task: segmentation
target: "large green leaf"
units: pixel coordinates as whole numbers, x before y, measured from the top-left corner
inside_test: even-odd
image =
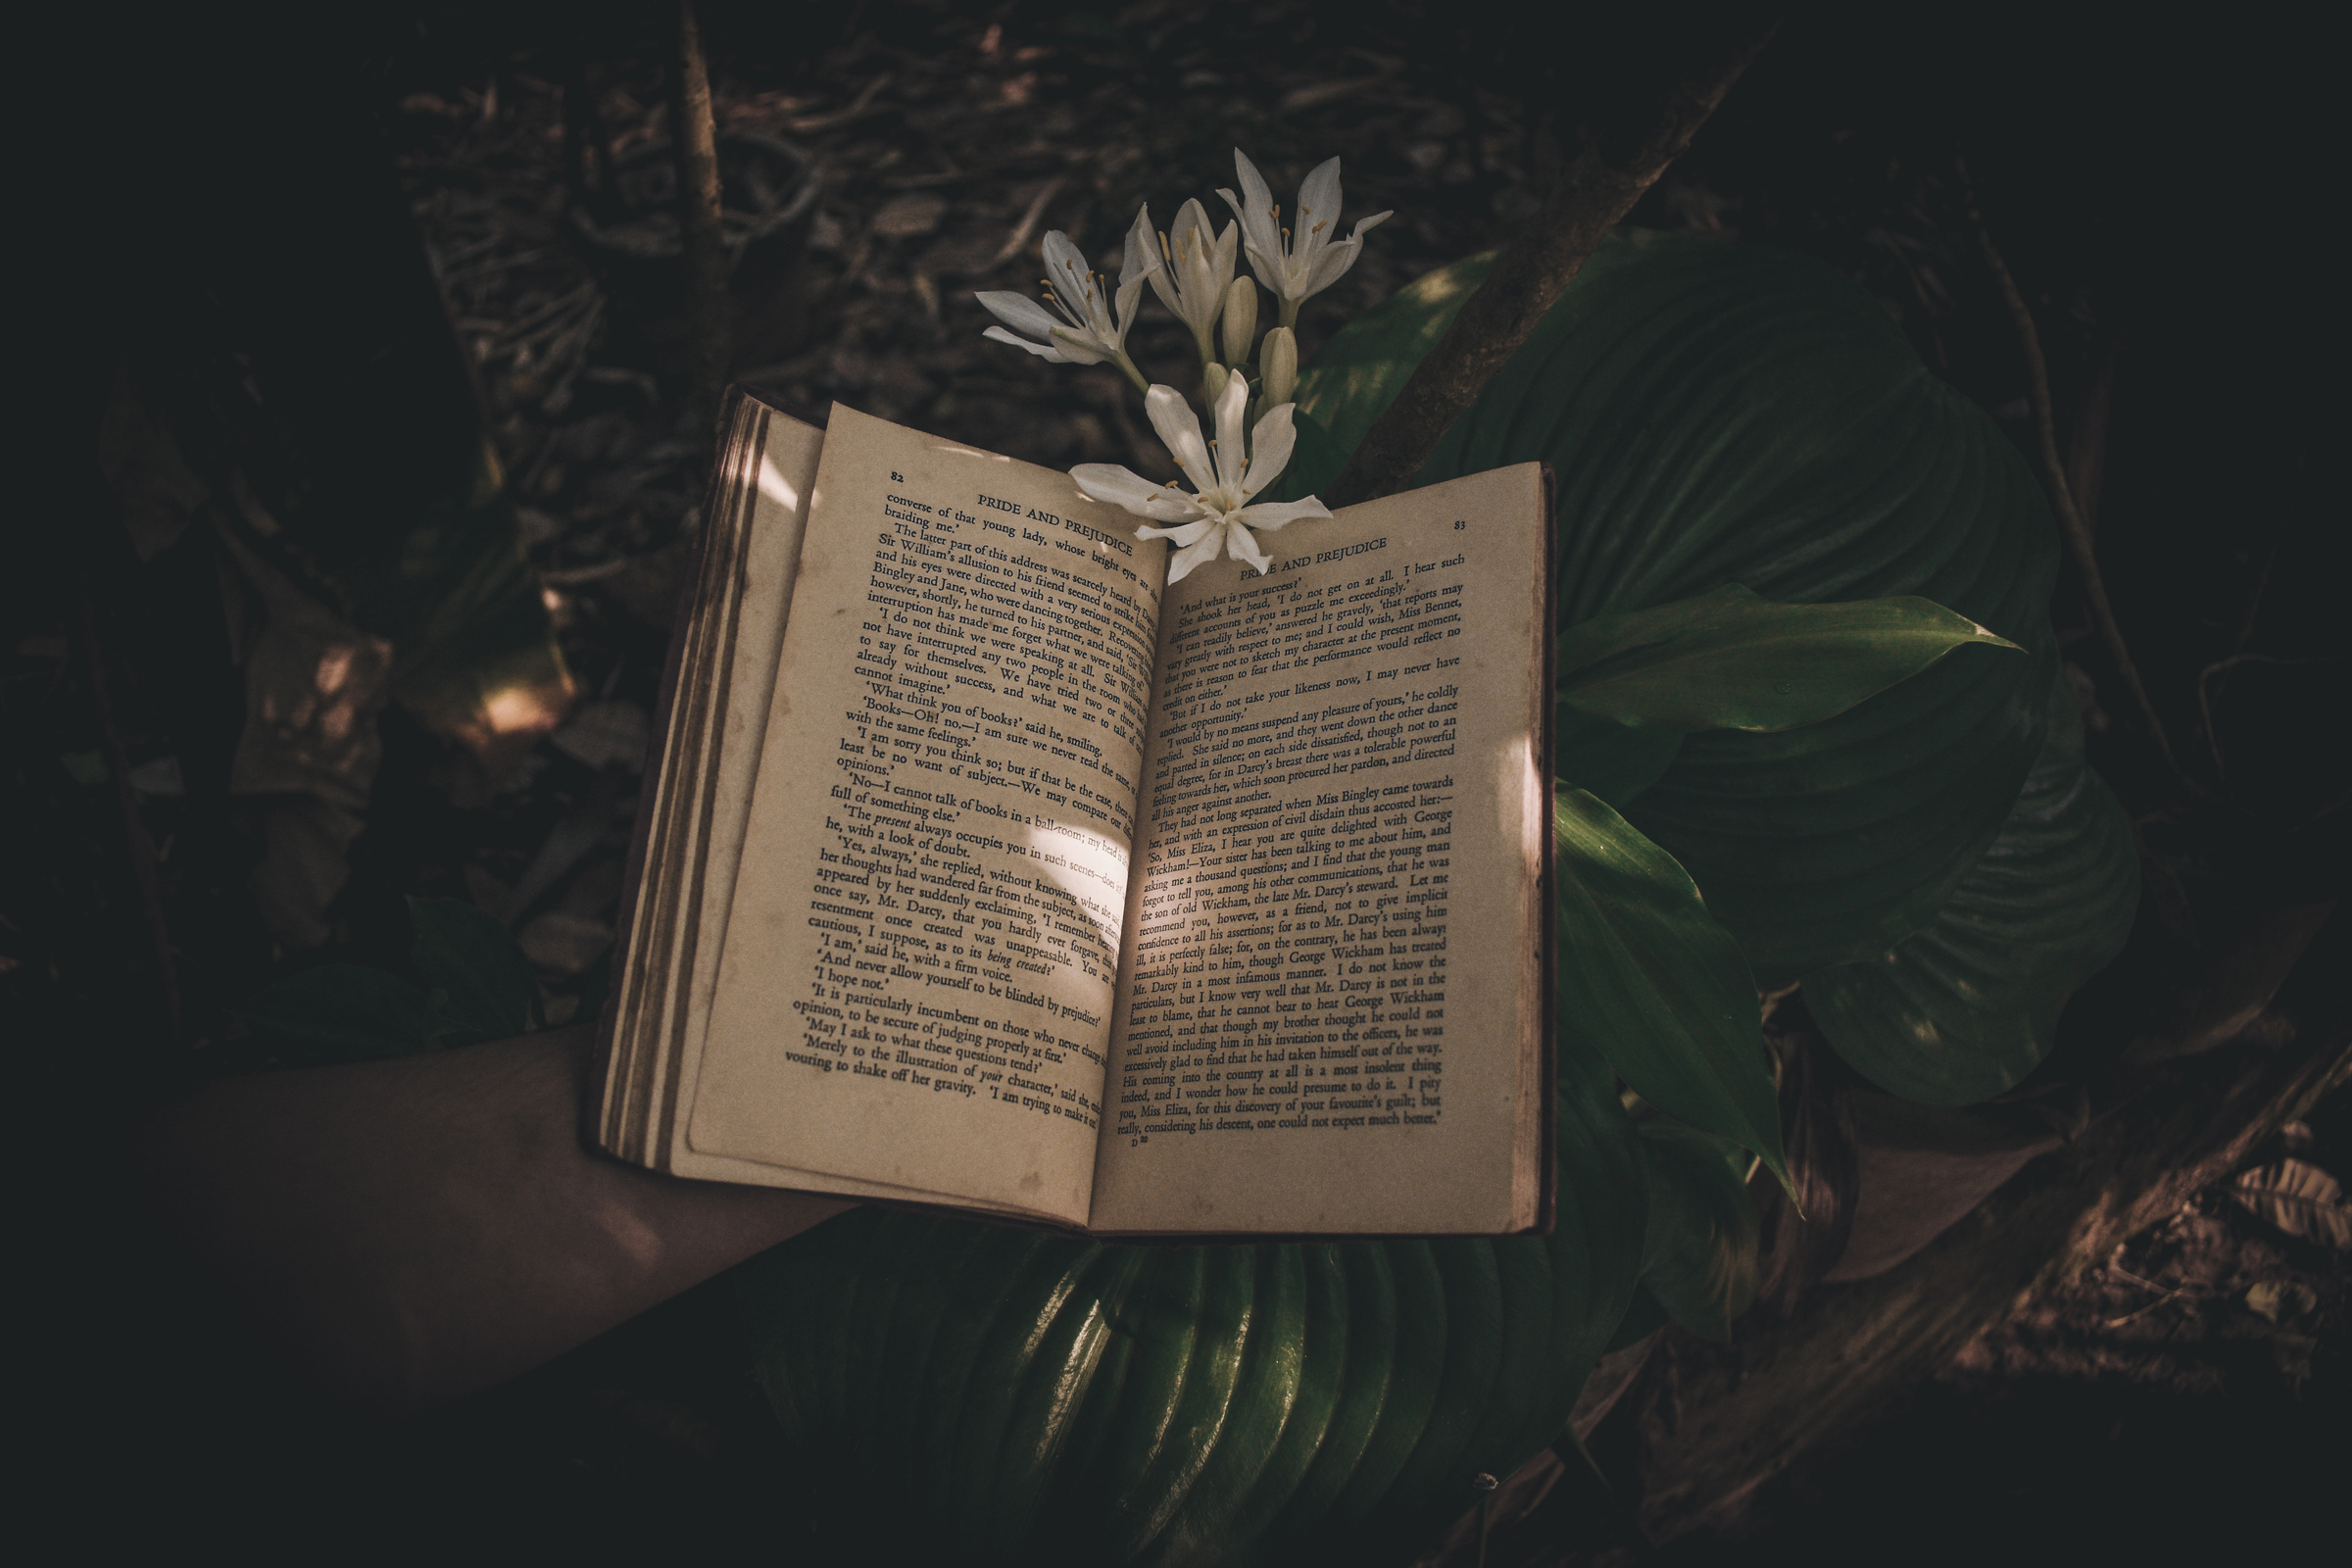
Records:
[[[1399,1559],[1474,1501],[1469,1476],[1513,1470],[1557,1436],[1587,1373],[1633,1298],[1642,1247],[1646,1174],[1640,1139],[1614,1097],[1605,1064],[1571,1050],[1560,1068],[1560,1220],[1550,1237],[1320,1245],[1121,1247],[921,1215],[855,1210],[762,1256],[743,1272],[760,1381],[813,1490],[874,1522],[868,1560],[1188,1564],[1232,1561],[1361,1563]]]
[[[1653,727],[1636,727],[1583,713],[1563,704],[1556,708],[1554,724],[1555,773],[1560,782],[1586,789],[1619,810],[1659,779],[1679,755],[1685,731]]]
[[[1588,790],[1555,791],[1555,856],[1560,914],[1557,941],[1561,1034],[1602,1055],[1639,1095],[1675,1118],[1751,1149],[1786,1181],[1774,1085],[1756,991],[1738,944],[1711,916],[1697,889],[1680,865]]]
[[[1297,396],[1299,413],[1313,419],[1325,439],[1301,444],[1281,480],[1300,496],[1328,484],[1408,378],[1421,358],[1435,346],[1491,270],[1494,253],[1485,253],[1427,273],[1328,341],[1302,378]]]
[[[1962,1105],[2002,1093],[2025,1078],[2053,1047],[2058,1014],[2073,991],[2120,951],[2130,933],[2139,899],[2139,863],[2132,828],[2120,805],[2083,760],[2080,717],[2072,688],[2062,677],[2050,686],[2048,739],[1997,838],[1970,869],[1931,926],[1870,961],[1830,966],[1805,978],[1809,1010],[1839,1054],[1877,1085],[1904,1098],[1935,1104]]]
[[[1986,415],[1930,375],[1874,300],[1831,270],[1795,254],[1743,244],[1653,237],[1605,244],[1426,465],[1424,483],[1532,459],[1550,462],[1558,479],[1561,626],[1692,599],[1732,582],[1788,605],[1920,596],[2028,650],[1962,647],[1920,673],[1826,721],[1772,734],[1718,730],[1687,736],[1654,782],[1620,800],[1630,820],[1689,869],[1765,985],[1883,952],[1926,925],[2000,826],[2041,743],[2042,696],[2057,665],[2044,609],[2056,563],[2054,532],[2032,473]],[[1352,446],[1445,328],[1485,263],[1478,258],[1428,276],[1338,333],[1301,379],[1299,401],[1341,447]]]
[[[1717,727],[1768,732],[1818,723],[1912,676],[1967,642],[2016,646],[1936,604],[1913,596],[1822,605],[1775,605],[1735,583],[1702,595],[1651,609],[1599,616],[1576,626],[1559,640],[1560,702],[1588,714],[1629,726],[1690,731]]]
[[[1650,1182],[1650,1204],[1642,1275],[1643,1287],[1673,1320],[1709,1339],[1728,1341],[1732,1324],[1754,1299],[1758,1282],[1758,1220],[1746,1189],[1746,1158],[1729,1145],[1661,1117],[1642,1123],[1641,1130]]]

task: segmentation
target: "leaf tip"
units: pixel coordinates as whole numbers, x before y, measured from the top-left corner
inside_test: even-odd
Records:
[[[2025,651],[2021,645],[1997,634],[1982,624],[1972,621],[1973,639],[1981,643],[2021,652]]]

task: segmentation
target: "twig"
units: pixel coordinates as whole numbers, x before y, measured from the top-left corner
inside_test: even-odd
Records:
[[[1651,87],[1617,97],[1584,122],[1576,155],[1562,170],[1543,209],[1526,233],[1503,251],[1487,279],[1368,433],[1323,499],[1336,506],[1373,499],[1406,488],[1445,433],[1535,329],[1585,263],[1690,140],[1778,27],[1777,15],[1740,8],[1701,32],[1697,44],[1650,68]]]
[[[1046,182],[1033,198],[1000,249],[988,262],[982,271],[992,270],[1012,259],[1025,246],[1036,229],[1048,205],[1067,184],[1067,175],[1056,175]]]
[[[595,282],[585,283],[538,308],[518,321],[501,324],[498,331],[500,353],[505,352],[529,339],[535,331],[567,313],[594,301],[598,292]]]
[[[714,455],[718,416],[729,360],[730,325],[727,287],[728,261],[721,224],[719,176],[715,149],[715,130],[705,54],[693,0],[677,0],[677,47],[670,74],[671,131],[693,334],[693,395],[697,430],[706,468]]]
[[[2230,648],[2232,658],[2247,652],[2258,621],[2260,611],[2280,548],[2287,533],[2293,526],[2294,511],[2302,496],[2302,481],[2307,475],[2307,466],[2299,462],[2296,495],[2286,512],[2285,520],[2273,536],[2249,592]],[[2228,679],[2228,671],[2224,669],[2220,684],[2213,688],[2210,701],[2218,703]]]
[[[2201,671],[2198,682],[2199,718],[2219,782],[2227,789],[2226,761],[2213,723],[2213,709],[2230,672],[2239,664],[2252,663],[2278,666],[2295,666],[2331,662],[2343,656],[2281,657],[2240,652],[2210,664]]]
[[[840,128],[865,114],[875,99],[892,81],[894,74],[886,71],[867,83],[846,108],[798,118],[788,122],[788,128],[799,134],[810,134]]]
[[[2124,333],[2120,330],[2110,334],[2089,393],[2079,410],[2068,445],[2064,466],[2070,489],[2095,545],[2098,524],[2104,466],[2112,411],[2114,387]]]
[[[2164,727],[2148,696],[2114,614],[2096,560],[2088,524],[2078,508],[2058,452],[2045,362],[2034,318],[1984,220],[1964,163],[1958,165],[1966,213],[2012,318],[2028,371],[2030,401],[2035,417],[2044,481],[2083,584],[2095,625],[2135,703],[2164,762],[2184,789],[2193,789],[2177,760]]]

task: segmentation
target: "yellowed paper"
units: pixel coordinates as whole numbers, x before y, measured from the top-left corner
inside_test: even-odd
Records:
[[[1116,973],[1162,565],[1159,547],[1133,543],[1132,518],[1080,497],[1067,475],[939,440],[837,407],[824,437],[685,1142],[695,1154],[814,1171],[1083,1223],[1090,1203],[1111,995]]]
[[[1544,692],[1544,527],[1541,468],[1530,464],[1383,500],[1266,537],[1277,569],[1264,578],[1228,560],[1198,570],[1167,593],[1139,838],[1144,867],[1133,894],[1092,1224],[1104,1232],[1496,1234],[1534,1222],[1529,1105],[1544,1027],[1539,960],[1547,760],[1537,755]]]

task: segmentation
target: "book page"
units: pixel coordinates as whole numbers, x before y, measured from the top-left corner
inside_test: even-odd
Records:
[[[1498,1234],[1534,1224],[1544,1022],[1541,961],[1547,811],[1547,527],[1541,466],[1525,465],[1389,498],[1266,536],[1271,574],[1220,560],[1170,588],[1163,618],[1128,960],[1119,995],[1093,1227],[1109,1232]]]
[[[691,609],[666,652],[658,726],[662,732],[658,765],[646,777],[625,873],[630,885],[620,920],[612,989],[600,1028],[609,1031],[601,1076],[605,1124],[599,1139],[608,1151],[637,1162],[649,1162],[651,1133],[678,943],[680,889],[703,865],[686,843],[712,746],[712,712],[723,708],[711,675],[743,608],[737,574],[760,532],[754,513],[760,489],[755,482],[770,416],[758,404],[737,394],[728,400],[720,454],[708,497]]]
[[[817,472],[686,1140],[694,1152],[779,1165],[1080,1222],[1088,1209],[1163,566],[1116,511],[1086,500],[1066,476],[835,408]]]

